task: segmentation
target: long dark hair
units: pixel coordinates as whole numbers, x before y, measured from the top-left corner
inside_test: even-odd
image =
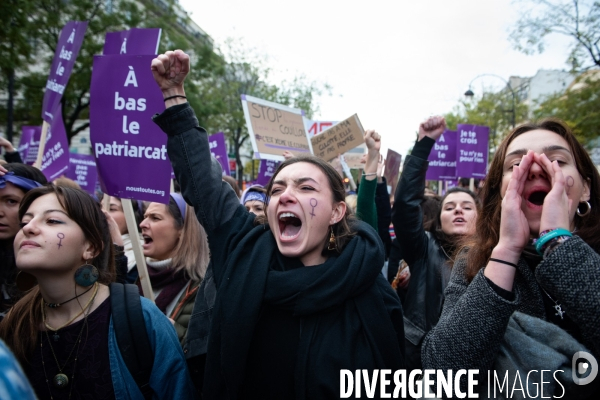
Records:
[[[478,196],[470,190],[462,187],[454,187],[449,189],[441,199],[436,217],[432,224],[431,231],[433,235],[449,254],[455,250],[458,244],[462,242],[462,238],[458,237],[455,235],[448,235],[443,232],[441,224],[441,214],[445,200],[450,195],[456,193],[464,193],[469,195],[473,200],[478,213],[479,214],[481,207],[481,202]]]
[[[280,164],[270,181],[266,187],[267,195],[271,195],[274,180],[281,170],[290,165],[300,162],[308,163],[316,166],[323,172],[327,179],[333,195],[333,200],[335,203],[344,202],[346,194],[343,182],[341,177],[338,173],[330,164],[315,156],[309,155],[300,155],[289,159]],[[347,243],[351,240],[355,233],[351,228],[353,218],[347,206],[344,216],[335,224],[331,228],[334,234],[337,250],[328,250],[328,240],[324,243],[322,255],[327,256],[341,252]]]
[[[501,191],[503,172],[503,166],[508,147],[513,140],[520,135],[533,130],[546,130],[557,134],[567,142],[572,152],[576,167],[583,179],[589,182],[591,213],[584,217],[576,215],[574,221],[579,236],[598,253],[600,252],[600,232],[598,224],[600,220],[600,176],[588,153],[578,141],[567,124],[558,119],[548,118],[535,123],[528,123],[518,126],[507,136],[499,146],[491,163],[485,184],[480,193],[483,206],[482,211],[477,218],[476,233],[466,245],[469,251],[464,253],[467,260],[466,276],[469,281],[473,279],[477,272],[486,265],[493,249],[499,241],[499,236],[502,198]]]
[[[54,194],[69,217],[81,228],[86,239],[93,247],[97,254],[91,262],[99,271],[99,282],[106,284],[113,282],[115,277],[115,268],[113,248],[108,223],[98,203],[88,194],[80,189],[52,186],[43,186],[29,191],[22,200],[19,209],[19,217],[22,218],[32,203],[38,198],[47,194]],[[21,363],[28,362],[27,357],[31,355],[35,346],[39,327],[42,322],[39,287],[36,285],[13,307],[8,315],[0,324],[0,338],[4,339]]]

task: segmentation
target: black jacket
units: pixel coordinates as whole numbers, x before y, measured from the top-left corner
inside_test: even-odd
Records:
[[[222,182],[220,165],[210,154],[206,131],[200,128],[190,106],[186,104],[169,108],[153,120],[169,135],[167,150],[185,199],[194,206],[197,217],[208,234],[214,280],[217,291],[208,341],[203,395],[205,399],[232,399],[252,397],[250,393],[243,392],[249,351],[264,302],[291,313],[301,320],[293,389],[296,399],[315,398],[338,398],[340,391],[340,369],[404,369],[402,310],[398,298],[380,273],[385,251],[374,229],[362,222],[357,222],[356,235],[337,257],[330,257],[323,265],[288,270],[284,265],[300,261],[283,257],[268,226],[254,226],[254,216],[245,210],[227,183]]]
[[[421,204],[425,185],[425,177],[428,166],[427,155],[435,141],[425,138],[416,144],[412,155],[407,156],[396,190],[392,218],[397,241],[401,249],[402,257],[410,267],[411,277],[403,303],[406,343],[407,368],[412,369],[421,368],[421,346],[424,336],[439,320],[444,299],[444,291],[449,279],[450,271],[444,251],[434,237],[423,229]],[[391,269],[398,267],[389,265]],[[425,156],[421,159],[418,155]]]

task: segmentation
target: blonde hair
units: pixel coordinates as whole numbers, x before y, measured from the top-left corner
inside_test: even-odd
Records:
[[[173,252],[172,265],[175,271],[183,270],[188,277],[194,281],[200,281],[204,278],[210,259],[210,254],[207,235],[204,229],[197,220],[193,207],[186,204],[185,220],[183,221],[182,234]],[[180,215],[175,217],[176,221],[181,219]],[[172,207],[168,207],[170,211]]]
[[[351,210],[352,214],[356,214],[357,204],[357,195],[355,194],[350,194],[345,197],[345,201],[349,209]]]

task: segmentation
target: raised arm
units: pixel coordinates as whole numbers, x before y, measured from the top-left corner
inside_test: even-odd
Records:
[[[421,205],[424,193],[426,172],[428,167],[427,159],[433,145],[447,127],[443,117],[431,117],[420,125],[418,139],[413,149],[412,155],[407,156],[396,190],[394,206],[392,212],[392,221],[398,242],[402,248],[407,249],[403,253],[404,259],[412,268],[415,260],[423,256],[427,250],[428,240],[422,223],[423,219]]]
[[[236,195],[228,184],[222,181],[222,170],[218,161],[211,156],[207,132],[199,126],[193,110],[185,98],[184,81],[190,70],[190,57],[179,49],[160,55],[153,60],[151,67],[154,77],[164,96],[166,109],[162,114],[156,115],[153,119],[168,136],[167,150],[176,176],[181,186],[184,199],[194,207],[198,219],[209,235],[226,222],[230,220],[240,205]]]
[[[381,137],[375,130],[366,130],[364,137],[368,151],[366,157],[366,162],[357,197],[357,217],[370,225],[376,230],[378,229],[377,224],[377,212],[375,202],[375,194],[377,186],[377,182],[376,178],[377,172],[377,165],[380,157]]]

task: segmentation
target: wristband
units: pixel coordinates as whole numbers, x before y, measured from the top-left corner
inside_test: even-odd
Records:
[[[187,97],[183,95],[172,95],[174,96],[170,96],[163,99],[165,103],[168,100],[176,98],[180,98],[187,99]]]
[[[547,233],[542,236],[536,241],[535,248],[539,255],[543,256],[544,250],[545,245],[550,241],[555,238],[566,236],[567,237],[572,237],[572,233],[564,228],[558,228]]]
[[[495,262],[511,266],[516,269],[518,269],[518,265],[504,260],[494,258],[490,258],[489,260]]]
[[[376,172],[372,173],[364,173],[364,172],[363,170],[362,176],[374,176],[378,174]]]

